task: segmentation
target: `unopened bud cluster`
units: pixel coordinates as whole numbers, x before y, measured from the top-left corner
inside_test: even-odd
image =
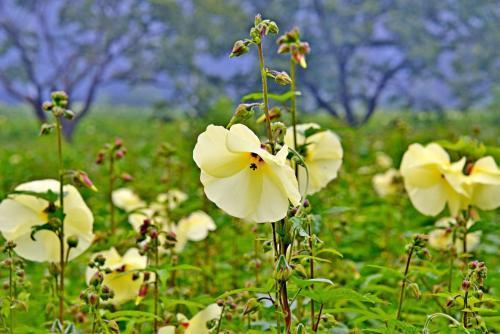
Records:
[[[306,68],[307,64],[305,56],[310,52],[310,48],[309,43],[300,41],[300,32],[298,28],[295,28],[281,36],[277,41],[277,43],[279,46],[278,50],[278,54],[284,54],[289,53],[293,61],[301,66],[301,67]]]
[[[70,120],[72,120],[75,116],[74,112],[68,109],[69,103],[69,99],[67,94],[63,91],[56,91],[51,94],[51,101],[47,101],[42,104],[42,108],[44,111],[52,113],[53,116],[58,119],[64,118]],[[56,128],[56,124],[51,124],[43,123],[40,129],[40,134],[44,135],[51,134],[52,130]]]
[[[97,309],[99,306],[101,301],[108,301],[114,297],[114,291],[104,284],[104,280],[105,274],[109,274],[113,271],[109,268],[105,267],[106,260],[103,255],[97,255],[94,259],[89,262],[88,266],[93,269],[96,269],[95,273],[92,276],[89,281],[89,285],[86,289],[81,292],[80,297],[81,300],[92,309]]]
[[[259,13],[255,18],[254,25],[250,30],[250,39],[239,40],[235,42],[230,55],[231,58],[241,56],[249,51],[249,45],[254,44],[259,45],[262,41],[263,37],[269,34],[276,34],[279,32],[279,28],[275,22],[268,19],[263,19]]]

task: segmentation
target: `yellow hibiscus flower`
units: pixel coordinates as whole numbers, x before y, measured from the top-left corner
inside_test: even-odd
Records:
[[[395,194],[399,191],[399,185],[398,180],[400,176],[399,171],[393,168],[389,168],[386,172],[377,174],[373,176],[372,180],[372,184],[376,192],[380,197],[384,197]]]
[[[92,258],[98,255],[103,255],[106,260],[104,267],[109,268],[113,271],[109,274],[105,274],[104,277],[103,284],[106,285],[114,291],[114,297],[109,301],[114,304],[120,304],[130,300],[134,300],[138,295],[139,290],[143,281],[143,276],[141,273],[138,278],[134,279],[134,271],[147,268],[147,257],[139,254],[139,250],[135,248],[131,248],[121,257],[114,247],[111,249],[93,254]],[[88,285],[91,279],[97,270],[91,268],[87,268],[86,275],[86,281]]]
[[[53,231],[41,230],[34,235],[35,241],[30,238],[33,226],[47,223],[48,219],[46,211],[49,204],[46,200],[30,195],[13,194],[0,203],[0,231],[5,239],[13,241],[17,244],[15,250],[18,255],[28,260],[40,262],[46,261],[51,262],[60,262],[60,253],[59,239]],[[83,253],[90,245],[94,239],[93,230],[93,215],[76,188],[71,185],[65,185],[63,189],[64,193],[64,213],[66,214],[64,222],[66,240],[70,237],[78,237],[78,244],[76,248],[72,248],[69,254],[69,261]],[[30,182],[19,185],[15,190],[45,193],[50,190],[55,193],[59,193],[60,184],[57,180],[45,179]],[[56,201],[57,206],[60,201]]]
[[[177,319],[180,325],[185,329],[183,332],[185,334],[209,334],[210,332],[206,325],[210,321],[219,319],[222,311],[222,308],[216,304],[211,304],[201,311],[196,314],[190,321],[184,315],[180,314],[177,315]],[[158,334],[176,334],[176,327],[172,326],[166,326],[159,329]]]
[[[249,128],[241,124],[236,124],[228,130],[221,126],[209,125],[206,130],[198,138],[193,154],[194,161],[201,170],[201,181],[204,186],[205,193],[210,200],[227,213],[235,217],[255,222],[272,222],[280,220],[286,216],[290,201],[294,205],[298,205],[301,198],[294,172],[287,162],[288,149],[286,145],[274,156],[262,147],[260,140]]]
[[[307,182],[307,174],[304,167],[299,166],[298,174],[300,190],[302,194],[306,194],[306,184],[307,186],[307,195],[315,193],[322,189],[331,181],[336,178],[339,170],[342,163],[343,151],[340,141],[337,135],[329,130],[322,131],[305,138],[305,131],[311,128],[316,129],[320,128],[319,124],[311,123],[297,125],[297,146],[305,145],[305,152],[300,152],[303,154],[305,163],[309,172],[309,182]],[[288,128],[285,138],[285,143],[289,146],[294,148],[293,133],[293,128]]]
[[[189,241],[199,241],[203,240],[207,237],[209,232],[216,230],[216,226],[214,221],[209,215],[202,211],[195,211],[187,217],[180,220],[175,230],[177,241],[175,248],[176,252],[181,252],[184,248],[188,240]]]
[[[440,250],[449,250],[453,243],[452,226],[457,224],[456,219],[452,217],[446,217],[436,221],[435,226],[440,228],[429,232],[429,246],[435,249]],[[467,235],[467,249],[469,252],[475,250],[479,246],[482,233],[480,230],[475,232],[469,233]],[[463,242],[461,239],[457,238],[455,242],[455,247],[458,253],[463,253]],[[472,220],[468,222],[467,227],[470,228],[473,224]]]
[[[405,153],[401,162],[400,171],[404,181],[405,188],[414,207],[423,214],[434,216],[440,213],[447,204],[451,214],[455,216],[463,206],[465,200],[469,195],[464,187],[465,177],[462,172],[466,160],[464,158],[459,161],[451,164],[448,153],[442,147],[435,143],[431,143],[425,147],[419,144],[412,144]]]
[[[471,196],[470,203],[471,204],[483,210],[494,210],[500,206],[500,171],[492,156],[488,156],[480,159],[475,162],[466,181]]]
[[[112,198],[113,204],[117,207],[126,211],[132,211],[139,208],[145,207],[146,203],[132,190],[128,188],[120,188],[112,192]]]

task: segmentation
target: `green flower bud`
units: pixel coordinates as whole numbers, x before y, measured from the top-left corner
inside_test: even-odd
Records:
[[[234,43],[230,56],[230,58],[237,57],[238,57],[248,52],[249,50],[248,43],[244,41],[240,40],[239,40]]]
[[[74,119],[75,115],[74,112],[68,109],[65,109],[63,117],[69,120],[70,120]]]
[[[78,245],[79,240],[77,236],[76,236],[73,235],[68,237],[67,241],[66,241],[69,248],[76,248]]]
[[[278,84],[283,86],[292,84],[292,80],[288,74],[284,71],[281,71],[283,72],[279,72],[275,77],[275,80]]]
[[[46,135],[51,133],[55,127],[55,125],[53,124],[49,124],[45,123],[41,125],[40,130],[40,135]]]
[[[285,125],[281,122],[274,122],[271,124],[271,128],[272,134],[275,139],[278,143],[282,143],[286,134],[287,129]]]
[[[277,25],[274,21],[270,21],[268,25],[268,33],[275,34],[277,34],[279,31],[279,29]]]
[[[59,106],[55,106],[52,108],[52,112],[55,117],[63,117],[65,113],[66,110],[62,107]]]
[[[63,91],[56,91],[51,94],[51,98],[54,104],[57,106],[65,108],[68,104],[68,95]]]
[[[54,106],[55,105],[51,102],[47,101],[42,104],[42,109],[45,111],[51,111]]]
[[[89,284],[93,286],[97,286],[102,283],[104,279],[104,275],[100,272],[96,272],[91,278]]]
[[[288,264],[286,259],[284,255],[280,255],[276,264],[273,276],[277,281],[282,282],[286,282],[289,278],[292,273],[292,269]]]

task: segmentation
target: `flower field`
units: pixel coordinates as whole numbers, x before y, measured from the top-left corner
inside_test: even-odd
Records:
[[[166,122],[139,108],[102,108],[83,121],[71,142],[64,139],[62,129],[74,117],[67,94],[57,90],[43,106],[50,120],[41,127],[21,108],[0,106],[0,231],[2,235],[0,332],[4,333],[158,333],[162,334],[257,333],[499,333],[499,251],[500,161],[498,113],[472,112],[466,114],[450,111],[443,114],[391,112],[379,113],[364,127],[351,127],[326,115],[302,113],[297,106],[301,72],[307,69],[308,44],[300,39],[299,30],[292,30],[277,38],[278,50],[291,66],[289,72],[272,70],[266,62],[262,39],[275,38],[279,30],[275,22],[257,16],[248,36],[234,44],[231,57],[254,56],[260,60],[255,73],[263,89],[236,107],[223,99],[200,118],[183,117]],[[273,94],[271,83],[287,88],[286,94]]]

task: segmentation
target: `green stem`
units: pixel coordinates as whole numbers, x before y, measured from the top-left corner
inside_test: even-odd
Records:
[[[218,334],[220,333],[221,323],[222,325],[223,315],[225,310],[226,304],[224,303],[222,307],[221,313],[218,321],[217,328],[216,332],[214,333]]]
[[[310,253],[310,257],[309,261],[310,267],[310,279],[314,279],[314,262],[313,257],[314,255],[313,250],[312,235],[311,222],[308,226],[309,241],[308,242]],[[317,326],[316,328],[314,321],[315,317],[315,309],[314,300],[311,299],[311,305],[310,309],[311,317],[311,323],[313,331],[314,332],[318,331],[317,330]],[[311,289],[314,289],[314,285],[311,285]]]
[[[290,334],[292,325],[292,319],[290,307],[288,298],[287,289],[287,284],[285,280],[280,283],[280,299],[282,311],[284,316],[285,324],[285,333]],[[286,258],[287,247],[284,241],[280,238],[279,246],[280,254]],[[282,231],[284,229],[285,219],[280,221]]]
[[[468,291],[465,291],[464,298],[463,318],[463,324],[464,328],[467,328],[468,326],[468,311],[466,310],[468,307]]]
[[[402,307],[403,306],[405,291],[406,284],[409,270],[410,264],[414,249],[414,245],[412,245],[408,254],[406,265],[404,273],[404,277],[402,282],[399,300],[397,314],[397,320],[400,320]]]
[[[263,95],[264,111],[266,117],[267,133],[269,140],[271,144],[272,153],[274,154],[274,139],[272,133],[271,126],[271,122],[269,110],[268,89],[267,80],[267,76],[265,68],[264,58],[263,54],[262,43],[257,44],[258,50],[260,70],[261,74],[262,88]]]
[[[62,148],[62,125],[60,117],[56,117],[57,139],[58,154],[59,168],[59,199],[60,209],[63,214],[59,234],[58,234],[60,246],[60,268],[59,303],[59,320],[64,327],[64,283],[65,261],[64,254],[65,256],[65,242],[64,219],[64,194],[63,190],[64,184],[64,170]]]
[[[112,195],[114,188],[114,183],[115,179],[114,172],[114,156],[112,151],[110,152],[109,165],[109,181],[108,198],[110,214],[111,227],[111,231],[113,235],[114,234],[116,229],[115,212],[115,206],[112,199]]]
[[[290,69],[291,81],[290,90],[292,94],[291,97],[291,117],[293,132],[293,137],[294,149],[297,150],[297,131],[296,127],[297,123],[296,98],[295,92],[296,88],[296,67],[295,63],[292,58],[290,61]],[[298,175],[298,167],[299,166],[295,165],[295,173],[297,177]]]
[[[158,321],[159,299],[159,295],[158,274],[155,275],[154,288],[154,316],[155,314],[154,323],[154,333],[158,333]],[[155,251],[154,256],[155,268],[156,270],[159,266],[159,256],[158,243],[158,239],[156,239],[155,242]]]
[[[14,262],[12,258],[12,254],[10,250],[9,249],[8,254],[9,258],[11,261],[9,268],[9,303],[10,307],[9,308],[9,320],[10,326],[9,331],[11,334],[14,333],[14,310],[13,306],[14,302],[14,291],[13,268]]]

